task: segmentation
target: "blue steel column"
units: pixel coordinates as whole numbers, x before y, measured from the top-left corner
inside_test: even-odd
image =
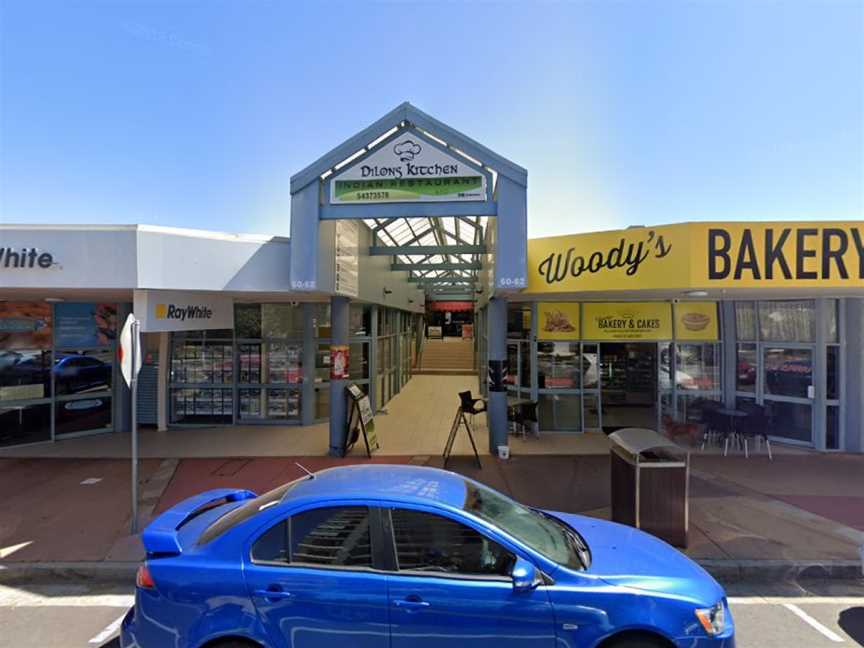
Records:
[[[841,347],[843,357],[841,361],[846,363],[845,372],[845,392],[842,392],[845,400],[845,449],[850,452],[864,453],[864,298],[849,298],[845,300],[845,326],[840,325],[845,339],[845,347]]]
[[[347,405],[345,390],[349,382],[345,379],[335,380],[331,378],[330,385],[330,418],[329,422],[330,438],[330,446],[329,455],[334,456],[341,456],[344,447],[347,430]],[[331,296],[331,345],[349,345],[349,298],[341,296]]]
[[[302,382],[301,405],[301,425],[312,425],[315,419],[316,405],[315,378],[316,343],[314,327],[314,304],[306,302],[301,305],[303,316]]]
[[[723,358],[721,365],[722,375],[721,389],[722,388],[721,400],[726,406],[734,408],[736,400],[737,356],[736,333],[736,323],[734,301],[720,301],[721,316],[720,320],[721,326],[720,331],[721,351]]]
[[[488,363],[491,368],[497,360],[506,365],[507,299],[500,297],[493,297],[489,302],[487,310],[488,326]],[[493,386],[490,375],[490,380],[487,405],[488,409],[487,416],[489,431],[489,453],[497,454],[497,445],[507,445],[508,441],[507,424],[507,394],[505,385]]]
[[[370,404],[373,412],[377,412],[377,391],[378,349],[379,307],[372,304],[370,316],[370,327],[369,372],[369,390]]]

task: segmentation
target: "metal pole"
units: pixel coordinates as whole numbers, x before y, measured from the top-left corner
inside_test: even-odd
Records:
[[[130,532],[133,536],[138,530],[138,448],[137,425],[137,377],[138,369],[137,364],[139,337],[139,323],[136,319],[132,324],[132,340],[131,349],[132,353],[131,366],[132,370],[131,375],[131,459],[132,463],[131,468],[132,511],[131,516]]]

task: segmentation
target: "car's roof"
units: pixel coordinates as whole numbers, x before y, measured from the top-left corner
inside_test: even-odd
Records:
[[[466,495],[466,481],[460,475],[444,470],[420,466],[374,464],[336,467],[317,472],[314,477],[299,482],[285,495],[285,502],[302,498],[329,499],[382,499],[402,501],[436,503],[454,507],[463,507]]]

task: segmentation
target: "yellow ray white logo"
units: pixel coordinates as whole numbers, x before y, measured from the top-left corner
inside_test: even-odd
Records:
[[[213,311],[207,306],[196,306],[192,305],[182,306],[177,306],[174,304],[164,304],[160,303],[155,305],[155,313],[156,319],[173,319],[183,321],[197,319],[211,319],[213,315]]]

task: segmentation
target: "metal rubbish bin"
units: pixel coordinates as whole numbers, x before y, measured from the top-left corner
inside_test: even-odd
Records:
[[[689,454],[665,437],[650,429],[634,428],[623,428],[609,435],[611,442],[611,487],[612,519],[617,522],[636,527],[658,537],[675,546],[686,547],[688,540],[689,510]]]

